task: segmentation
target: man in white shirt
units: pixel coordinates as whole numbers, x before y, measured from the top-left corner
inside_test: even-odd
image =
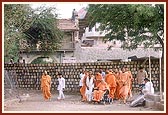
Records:
[[[152,81],[151,83],[150,80],[147,78],[144,79],[145,83],[145,86],[143,90],[142,91],[144,95],[149,94],[154,94],[154,89]]]
[[[83,85],[83,79],[85,75],[85,70],[82,70],[82,74],[81,72],[79,76],[80,77],[79,86],[80,89]]]
[[[58,76],[58,81],[59,83],[57,89],[59,91],[59,95],[57,99],[60,100],[60,99],[64,99],[65,97],[63,92],[65,88],[65,80],[62,75],[62,73],[59,73]]]
[[[92,93],[94,86],[94,77],[92,71],[89,71],[89,74],[86,79],[86,90],[85,94],[88,102],[91,102],[92,98]]]
[[[150,80],[147,78],[145,78],[144,81],[145,81],[145,85],[142,91],[143,95],[139,95],[135,100],[131,102],[130,106],[133,107],[135,107],[139,105],[144,105],[145,99],[145,97],[149,94],[154,94],[154,89],[152,81],[151,83]]]

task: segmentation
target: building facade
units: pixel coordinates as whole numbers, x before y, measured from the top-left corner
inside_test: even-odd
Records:
[[[39,45],[39,44],[36,45],[37,47],[30,51],[28,51],[25,49],[24,48],[25,45],[27,45],[27,43],[26,41],[22,41],[20,44],[21,47],[20,52],[20,63],[22,63],[24,59],[25,63],[30,63],[34,60],[42,57],[46,62],[61,63],[73,62],[74,63],[76,59],[75,59],[74,55],[75,47],[75,40],[77,37],[78,28],[75,24],[75,22],[70,19],[58,19],[58,25],[57,25],[60,30],[63,31],[64,34],[63,39],[61,42],[61,48],[60,48],[56,51],[49,55],[45,55],[47,51],[42,51],[38,49]]]
[[[130,50],[124,50],[121,48],[122,42],[116,40],[110,41],[104,41],[104,37],[106,33],[105,31],[99,31],[98,26],[99,28],[99,24],[97,24],[92,28],[91,29],[88,25],[87,18],[87,12],[86,8],[82,8],[82,9],[78,11],[78,13],[75,12],[75,14],[72,19],[60,19],[59,18],[57,27],[65,33],[62,43],[61,41],[61,48],[56,51],[47,57],[47,60],[50,60],[50,62],[57,63],[76,63],[93,62],[101,61],[122,60],[126,60],[129,58],[133,57],[138,59],[139,58],[145,58],[151,56],[155,58],[159,58],[159,52],[154,50],[153,49],[153,48],[144,49],[144,47],[140,45],[137,49],[129,51]],[[21,60],[25,60],[26,63],[30,63],[35,59],[39,57],[43,57],[44,52],[37,50],[33,50],[35,51],[27,52],[23,52],[20,54],[21,58]],[[110,51],[108,48],[111,47]]]

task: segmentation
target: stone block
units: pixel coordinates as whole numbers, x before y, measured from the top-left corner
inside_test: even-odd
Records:
[[[159,102],[163,104],[164,104],[164,100],[163,99]]]
[[[150,108],[155,108],[155,102],[151,100],[146,100],[145,103],[145,107]]]
[[[160,102],[156,102],[156,109],[163,111],[164,111],[164,104]]]
[[[160,100],[160,95],[152,94],[148,94],[144,97],[147,99],[153,100],[155,102],[159,102]]]

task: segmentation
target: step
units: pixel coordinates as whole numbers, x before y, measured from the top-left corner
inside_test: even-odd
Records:
[[[156,102],[156,108],[162,111],[164,111],[164,104],[160,102]]]
[[[151,100],[147,99],[145,101],[145,107],[150,108],[155,108],[155,102]]]
[[[147,94],[146,96],[145,94],[145,99],[149,99],[155,101],[156,102],[160,102],[160,95],[152,94]]]
[[[163,104],[164,104],[164,100],[163,99],[159,102]]]

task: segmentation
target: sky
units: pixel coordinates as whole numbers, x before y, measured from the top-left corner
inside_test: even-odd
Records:
[[[71,2],[67,2],[69,3],[44,3],[46,4],[42,3],[35,3],[31,4],[31,6],[33,9],[36,8],[40,7],[42,5],[56,7],[58,11],[58,18],[64,18],[68,19],[72,17],[72,12],[74,8],[77,12],[78,11],[82,8],[87,6],[89,4],[85,3]]]

